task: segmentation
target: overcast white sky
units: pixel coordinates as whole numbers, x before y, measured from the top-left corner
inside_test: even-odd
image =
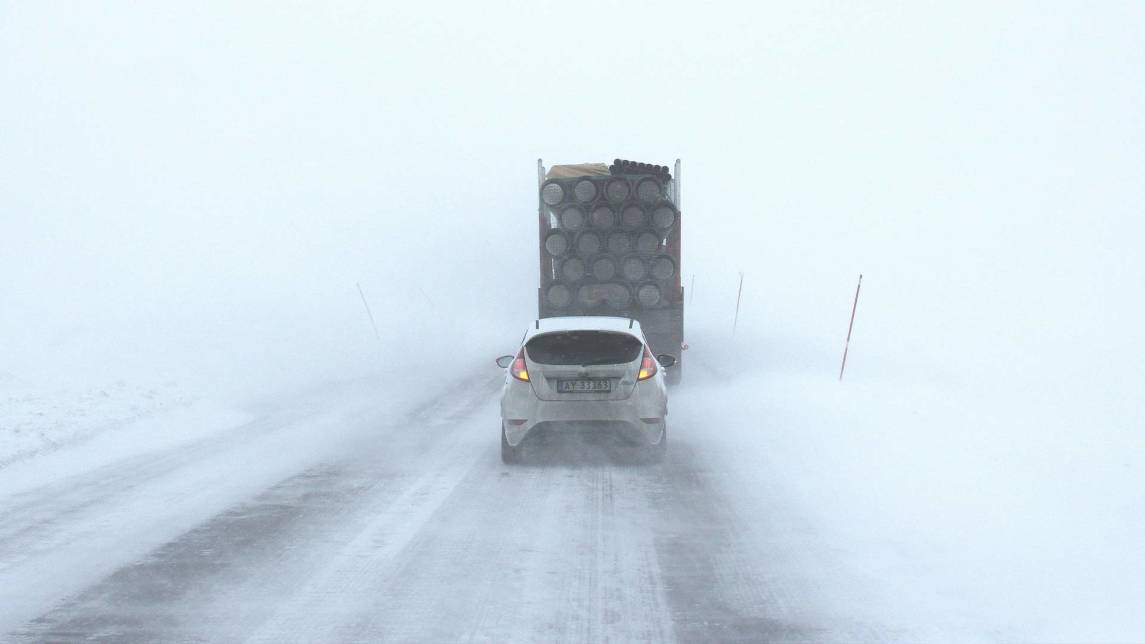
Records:
[[[66,371],[80,366],[262,365],[280,371],[302,359],[323,375],[364,368],[373,341],[353,285],[361,281],[393,342],[388,354],[410,353],[413,326],[446,331],[467,325],[456,344],[513,338],[536,310],[535,159],[559,163],[631,158],[666,164],[684,158],[685,278],[695,272],[704,313],[726,305],[738,270],[749,273],[745,324],[760,335],[799,334],[837,344],[857,272],[867,274],[863,329],[872,351],[986,356],[1035,353],[1050,342],[1079,369],[1116,360],[1140,376],[1142,304],[1145,183],[1145,9],[1138,3],[973,2],[910,4],[509,3],[0,3],[0,328],[8,370]]]

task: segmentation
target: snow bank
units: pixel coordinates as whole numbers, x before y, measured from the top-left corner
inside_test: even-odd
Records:
[[[870,606],[845,603],[831,607],[835,612],[917,632],[970,633],[985,639],[1119,641],[1145,635],[1145,550],[1145,440],[1141,399],[1132,396],[1124,373],[1108,373],[1103,380],[1027,372],[1021,382],[1013,378],[1014,369],[1000,369],[992,375],[924,364],[943,355],[872,355],[873,344],[854,338],[846,379],[837,379],[842,336],[829,347],[805,336],[755,333],[750,327],[731,338],[729,329],[693,329],[690,372],[680,400],[704,399],[703,408],[727,409],[728,424],[709,431],[715,462],[725,462],[735,473],[748,506],[754,489],[778,486],[853,569],[864,572],[872,581]],[[674,422],[706,423],[708,418],[675,415]],[[838,590],[838,579],[821,579],[821,586]],[[698,408],[677,403],[675,410]]]
[[[0,377],[0,468],[14,461],[50,451],[85,440],[100,432],[116,429],[138,420],[187,407],[195,400],[172,381],[153,386],[127,382],[122,380],[100,385],[70,386],[57,384],[53,386],[30,382],[4,372]]]

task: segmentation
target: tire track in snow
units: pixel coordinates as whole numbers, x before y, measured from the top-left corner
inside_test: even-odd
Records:
[[[390,571],[368,591],[376,599],[368,606],[355,608],[363,617],[326,638],[342,641],[602,641],[672,641],[671,629],[655,563],[645,490],[649,467],[619,473],[596,464],[503,467],[497,460],[496,442],[485,432],[483,456],[422,529],[420,536],[404,549]]]
[[[909,634],[893,633],[822,611],[823,580],[854,582],[849,572],[830,570],[840,563],[766,474],[745,479],[762,488],[749,495],[737,487],[745,478],[704,437],[714,428],[695,419],[711,417],[701,393],[675,388],[672,450],[664,466],[635,465],[613,451],[580,445],[538,454],[519,467],[502,466],[497,459],[495,380],[477,376],[448,398],[429,400],[401,419],[361,416],[352,422],[379,425],[377,440],[359,442],[352,454],[325,461],[212,518],[46,615],[20,633],[24,639],[208,640],[295,641],[754,641],[805,642],[910,640]]]
[[[42,529],[60,533],[58,542],[8,569],[6,577],[25,582],[4,584],[0,593],[20,593],[20,603],[5,602],[4,616],[11,629],[22,614],[31,619],[36,606],[45,607],[63,598],[60,581],[50,580],[40,592],[25,580],[36,578],[29,568],[53,567],[70,575],[73,588],[103,570],[112,575],[29,626],[25,638],[60,627],[58,633],[81,632],[71,628],[106,611],[108,603],[125,601],[145,614],[157,612],[155,605],[185,600],[186,593],[168,593],[171,588],[193,589],[182,579],[211,577],[206,571],[223,568],[211,555],[247,553],[242,547],[232,548],[234,541],[267,539],[260,529],[275,525],[276,505],[291,509],[298,499],[268,500],[230,514],[217,501],[266,488],[264,474],[236,487],[234,475],[250,458],[271,463],[270,473],[281,471],[289,480],[271,488],[271,497],[293,486],[289,479],[300,468],[341,452],[345,445],[328,444],[332,437],[358,434],[356,441],[370,435],[361,429],[376,427],[385,435],[420,417],[386,418],[386,408],[369,402],[356,409],[339,409],[330,419],[321,414],[283,425],[279,415],[250,425],[250,432],[214,437],[191,445],[121,461],[84,476],[57,483],[22,495],[21,504],[36,506],[30,499],[39,498],[41,507],[29,517],[14,514],[11,524],[26,519],[22,540]],[[118,526],[133,526],[175,538],[181,525],[191,531],[153,552],[150,558],[115,570],[145,552],[150,538],[120,534]],[[280,438],[282,434],[305,434],[307,441],[287,440],[285,444],[308,453],[286,455],[279,450],[267,459],[267,449],[257,439]],[[167,590],[152,593],[156,602],[129,589],[147,579],[139,573],[156,576]],[[340,472],[332,475],[319,468],[302,474],[300,480],[318,481],[324,477],[353,486],[362,482]],[[184,563],[188,549],[205,548],[198,560],[204,568],[192,576]],[[223,512],[197,532],[191,522],[212,506]],[[0,552],[19,551],[19,540],[0,543]],[[121,612],[122,625],[146,621]],[[103,631],[116,625],[98,619],[90,623]],[[243,524],[247,514],[262,517],[262,523]],[[451,411],[449,405],[425,406],[424,413],[432,413],[435,407]],[[465,386],[488,379],[484,377],[465,382]],[[463,400],[474,401],[482,395],[475,393]],[[55,504],[57,493],[65,502]]]
[[[332,624],[341,626],[346,618],[355,618],[366,611],[378,581],[390,578],[396,557],[421,535],[424,524],[456,488],[466,472],[482,454],[464,443],[457,443],[427,462],[424,474],[409,482],[396,497],[385,499],[385,507],[371,512],[373,520],[368,523],[324,565],[323,569],[282,605],[248,640],[255,642],[332,641],[351,641],[355,639],[329,633]]]

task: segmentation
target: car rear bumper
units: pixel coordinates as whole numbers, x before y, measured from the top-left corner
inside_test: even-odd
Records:
[[[527,383],[507,383],[501,402],[501,412],[506,439],[512,445],[516,446],[536,428],[556,431],[589,428],[596,430],[613,431],[629,440],[654,444],[660,440],[667,411],[666,399],[653,383],[639,383],[629,399],[596,401],[546,401],[538,399]]]

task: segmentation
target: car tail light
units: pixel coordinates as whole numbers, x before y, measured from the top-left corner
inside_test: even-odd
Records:
[[[647,346],[645,346],[643,355],[637,380],[640,381],[652,378],[657,372],[657,364],[655,360]]]
[[[529,381],[529,376],[524,356],[524,349],[522,348],[517,355],[510,368],[510,372],[513,377],[522,381]]]

